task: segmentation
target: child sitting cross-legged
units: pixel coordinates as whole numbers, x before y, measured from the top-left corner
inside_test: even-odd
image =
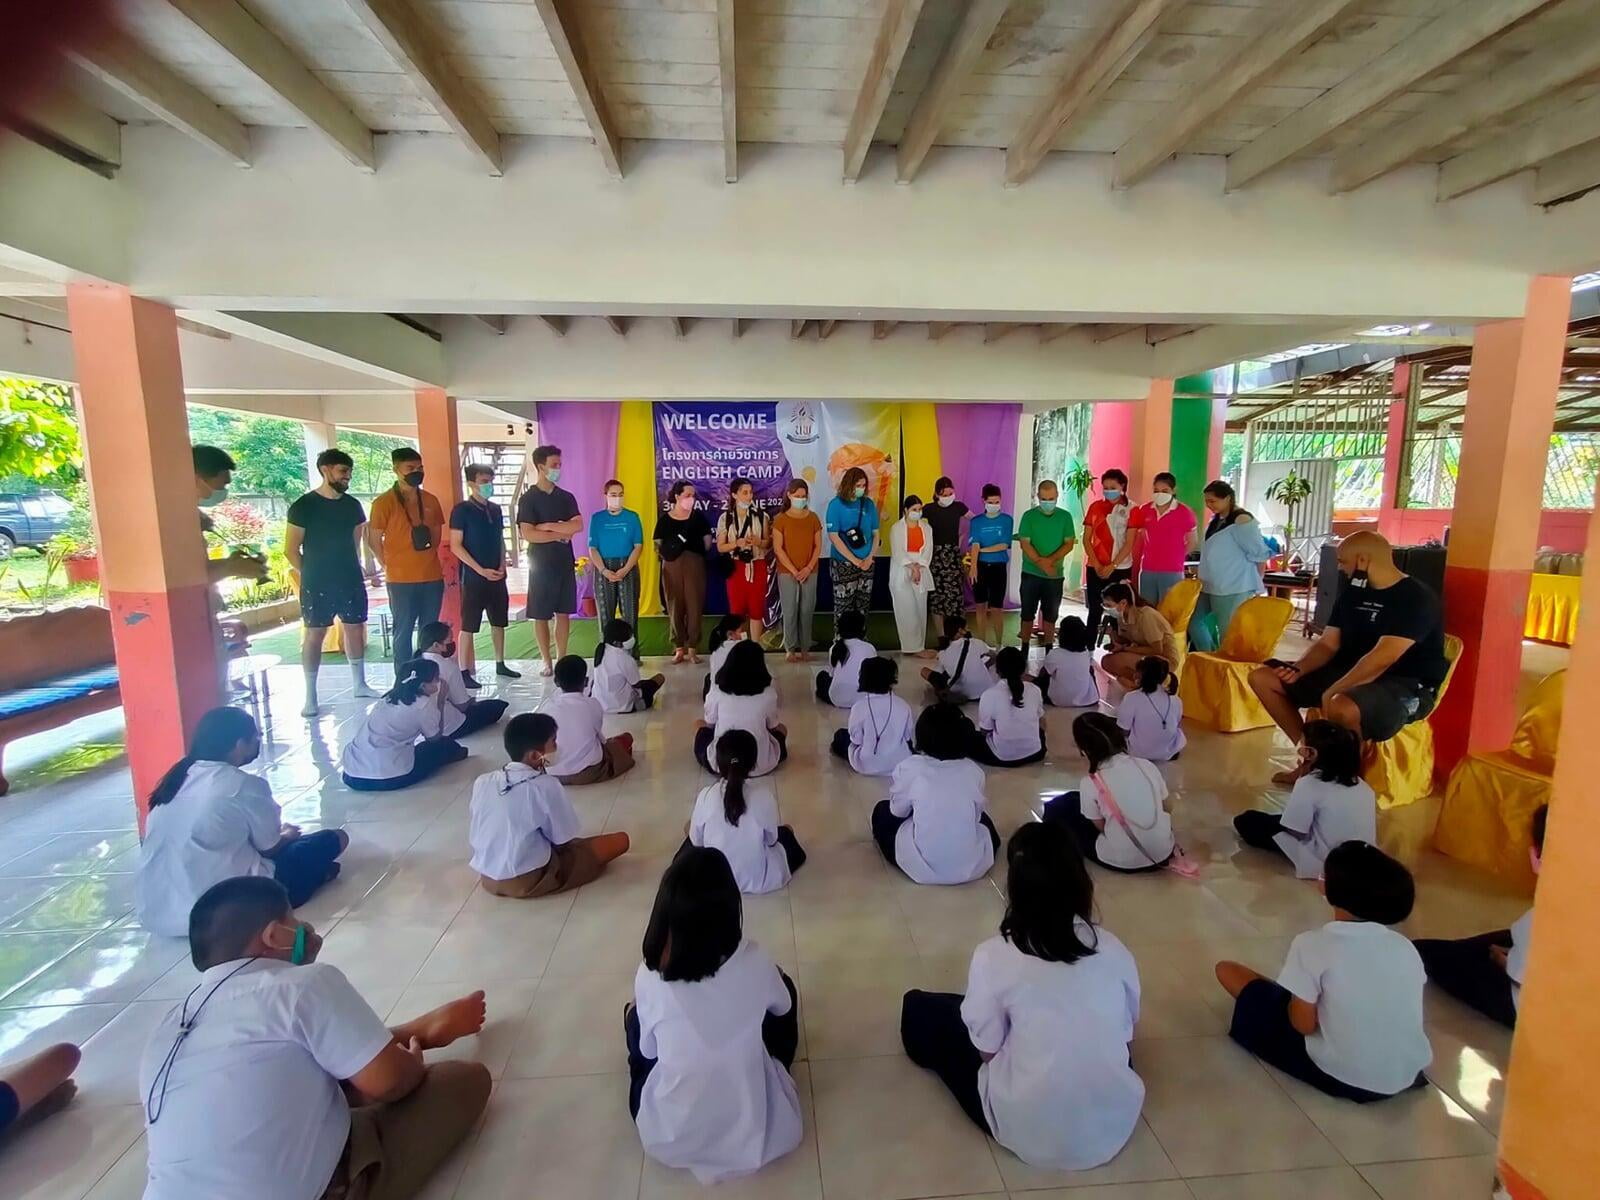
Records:
[[[1178,681],[1166,659],[1153,655],[1139,659],[1136,668],[1137,689],[1126,692],[1118,708],[1117,723],[1127,734],[1130,754],[1152,762],[1164,762],[1176,758],[1186,744],[1186,736],[1181,726],[1182,702],[1176,694]]]
[[[1236,1001],[1229,1036],[1265,1062],[1330,1095],[1363,1103],[1383,1099],[1423,1084],[1432,1053],[1423,1022],[1424,965],[1414,945],[1389,927],[1408,918],[1414,904],[1414,881],[1406,867],[1367,842],[1348,841],[1331,850],[1324,865],[1323,889],[1335,920],[1294,938],[1276,983],[1237,962],[1218,963],[1217,980]]]
[[[1124,733],[1112,716],[1093,711],[1076,716],[1071,729],[1074,741],[1089,767],[1078,788],[1045,802],[1042,819],[1066,825],[1075,836],[1085,858],[1110,870],[1127,873],[1149,872],[1164,867],[1177,848],[1165,802],[1168,793],[1165,781],[1152,764],[1131,754]]]
[[[921,674],[937,697],[957,704],[977,700],[997,679],[991,664],[995,652],[971,631],[965,617],[957,615],[946,619],[945,625],[947,637],[939,649],[936,668],[923,668]]]
[[[556,755],[558,732],[555,719],[542,713],[522,713],[508,721],[503,739],[509,762],[504,768],[480,776],[474,783],[470,806],[471,867],[479,874],[482,889],[498,897],[537,898],[576,888],[597,879],[608,863],[629,850],[629,834],[620,831],[589,837],[579,836],[580,822],[560,780],[547,771],[547,763]]]
[[[721,735],[715,743],[715,763],[719,780],[701,790],[693,807],[686,844],[716,848],[727,858],[740,889],[744,894],[761,894],[782,889],[807,858],[790,827],[780,823],[777,797],[771,781],[751,778],[759,754],[755,738],[746,730],[735,728]]]
[[[837,637],[830,650],[829,668],[818,672],[815,682],[817,700],[841,708],[850,709],[860,695],[859,676],[862,665],[877,655],[876,648],[866,640],[866,614],[851,610],[839,616],[837,622]]]
[[[742,729],[750,733],[757,745],[757,759],[751,774],[757,776],[769,774],[787,757],[786,728],[778,720],[777,691],[765,664],[764,653],[759,643],[745,639],[734,644],[704,703],[703,720],[697,722],[693,745],[695,758],[705,769],[714,773],[710,753],[714,741],[732,729]]]
[[[831,744],[832,754],[848,761],[854,770],[865,775],[888,775],[911,754],[915,718],[908,703],[893,692],[899,672],[894,661],[879,655],[866,661],[860,669],[860,697],[851,708],[847,726],[836,731]]]
[[[1018,647],[1005,647],[994,658],[994,671],[1000,679],[980,696],[977,727],[982,734],[972,742],[971,757],[987,765],[1001,767],[1016,767],[1038,762],[1045,757],[1043,700],[1039,687],[1026,678],[1027,656]]]
[[[443,718],[443,729],[446,736],[465,737],[497,723],[505,714],[509,703],[500,699],[477,699],[471,696],[456,657],[457,646],[449,625],[438,621],[422,625],[418,633],[418,641],[422,648],[422,657],[435,663],[440,673],[440,696]]]
[[[702,698],[708,695],[716,676],[720,671],[733,647],[740,641],[746,639],[746,623],[744,618],[734,615],[724,615],[713,628],[708,638],[708,670],[703,682]]]
[[[559,740],[557,753],[545,763],[546,770],[566,785],[585,785],[613,779],[631,770],[634,765],[632,735],[625,733],[606,738],[603,732],[604,710],[599,701],[587,693],[588,675],[585,661],[577,655],[565,655],[555,665],[552,677],[557,689],[540,704],[538,711],[554,718],[558,726]]]
[[[1272,853],[1280,853],[1292,862],[1298,879],[1319,879],[1331,848],[1349,840],[1376,842],[1376,797],[1371,787],[1361,778],[1361,742],[1356,732],[1325,719],[1307,723],[1299,750],[1300,771],[1282,815],[1253,809],[1234,817],[1235,830],[1246,845]]]
[[[665,681],[665,676],[659,672],[649,679],[643,679],[633,652],[635,639],[633,627],[625,621],[616,618],[606,624],[603,640],[596,646],[590,691],[607,713],[622,714],[644,711],[652,706],[654,697]]]
[[[1099,703],[1100,694],[1094,668],[1093,639],[1087,623],[1078,616],[1068,616],[1060,622],[1056,645],[1047,652],[1035,678],[1047,704],[1059,707],[1093,707]]]
[[[872,836],[885,858],[918,884],[965,884],[988,873],[1001,840],[985,809],[984,771],[965,754],[973,727],[956,706],[940,702],[925,708],[916,724],[917,753],[901,762],[894,770],[888,798],[877,803],[871,815]]]

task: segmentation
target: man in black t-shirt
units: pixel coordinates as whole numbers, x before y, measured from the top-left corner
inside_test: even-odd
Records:
[[[1428,587],[1397,569],[1390,544],[1378,533],[1362,531],[1345,538],[1338,548],[1338,567],[1346,579],[1324,633],[1295,664],[1267,663],[1250,674],[1250,685],[1281,729],[1298,745],[1305,730],[1300,710],[1318,706],[1327,718],[1356,732],[1367,741],[1384,741],[1431,712],[1449,665],[1444,653],[1441,601]]]
[[[359,555],[367,517],[360,502],[348,494],[354,460],[342,450],[330,449],[320,453],[315,462],[323,483],[294,502],[288,511],[284,554],[298,579],[302,618],[302,665],[305,676],[306,702],[301,715],[314,716],[318,713],[317,680],[326,633],[337,617],[342,627],[343,649],[351,668],[355,697],[366,698],[377,695],[367,687],[364,675],[365,638],[368,609],[365,579]]]
[[[461,602],[459,659],[468,688],[478,687],[474,674],[476,663],[474,640],[486,614],[489,621],[497,675],[508,678],[521,678],[505,661],[505,634],[509,618],[509,596],[506,576],[502,510],[492,499],[494,470],[485,464],[468,465],[464,472],[468,498],[455,505],[448,519],[451,550],[460,561]]]
[[[543,676],[551,676],[555,659],[567,655],[571,613],[577,608],[575,566],[572,539],[583,530],[583,521],[574,495],[556,486],[561,474],[561,449],[545,444],[534,449],[532,459],[538,477],[520,499],[517,516],[520,533],[528,548],[529,571],[527,615],[532,622],[543,661]],[[554,623],[555,650],[552,657],[551,619]]]

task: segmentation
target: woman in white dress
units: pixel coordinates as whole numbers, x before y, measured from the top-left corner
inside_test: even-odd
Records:
[[[902,519],[890,529],[889,586],[902,654],[933,658],[935,653],[926,647],[928,600],[932,587],[931,565],[933,549],[932,532],[923,522],[923,502],[914,494],[905,497],[902,508]]]

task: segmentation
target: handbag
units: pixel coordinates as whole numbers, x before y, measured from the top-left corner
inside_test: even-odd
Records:
[[[413,550],[420,552],[435,548],[431,530],[422,520],[425,514],[425,505],[419,488],[418,515],[418,523],[411,524],[410,535]],[[405,505],[405,500],[397,484],[394,489],[395,496],[403,514],[409,518]]]
[[[866,505],[864,499],[857,501],[858,510],[856,521],[853,527],[840,533],[840,537],[851,550],[860,551],[865,547],[867,540],[862,528]]]
[[[1116,802],[1115,797],[1098,772],[1089,776],[1095,786],[1102,808],[1108,812],[1121,828],[1135,847],[1152,865],[1161,864],[1171,873],[1187,879],[1199,879],[1200,867],[1175,840],[1172,854],[1163,862],[1146,849]]]

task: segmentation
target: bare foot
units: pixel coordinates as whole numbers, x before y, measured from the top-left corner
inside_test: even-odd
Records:
[[[918,658],[931,660],[937,659],[938,655],[936,651],[932,649],[924,649],[917,654]]]
[[[542,677],[546,677],[547,678],[553,676],[553,666],[549,661],[545,661],[540,673]]]
[[[485,992],[480,990],[440,1006],[409,1024],[406,1029],[421,1042],[425,1049],[435,1049],[450,1045],[460,1038],[473,1035],[482,1030],[486,1020]]]
[[[672,662],[679,665],[684,662],[686,657],[686,652],[681,646],[675,650]]]
[[[696,665],[700,663],[701,659],[697,652],[692,649],[688,651],[688,662]]]
[[[14,1121],[5,1133],[14,1135],[60,1111],[67,1107],[77,1094],[77,1085],[73,1080],[69,1079],[60,1084]]]

